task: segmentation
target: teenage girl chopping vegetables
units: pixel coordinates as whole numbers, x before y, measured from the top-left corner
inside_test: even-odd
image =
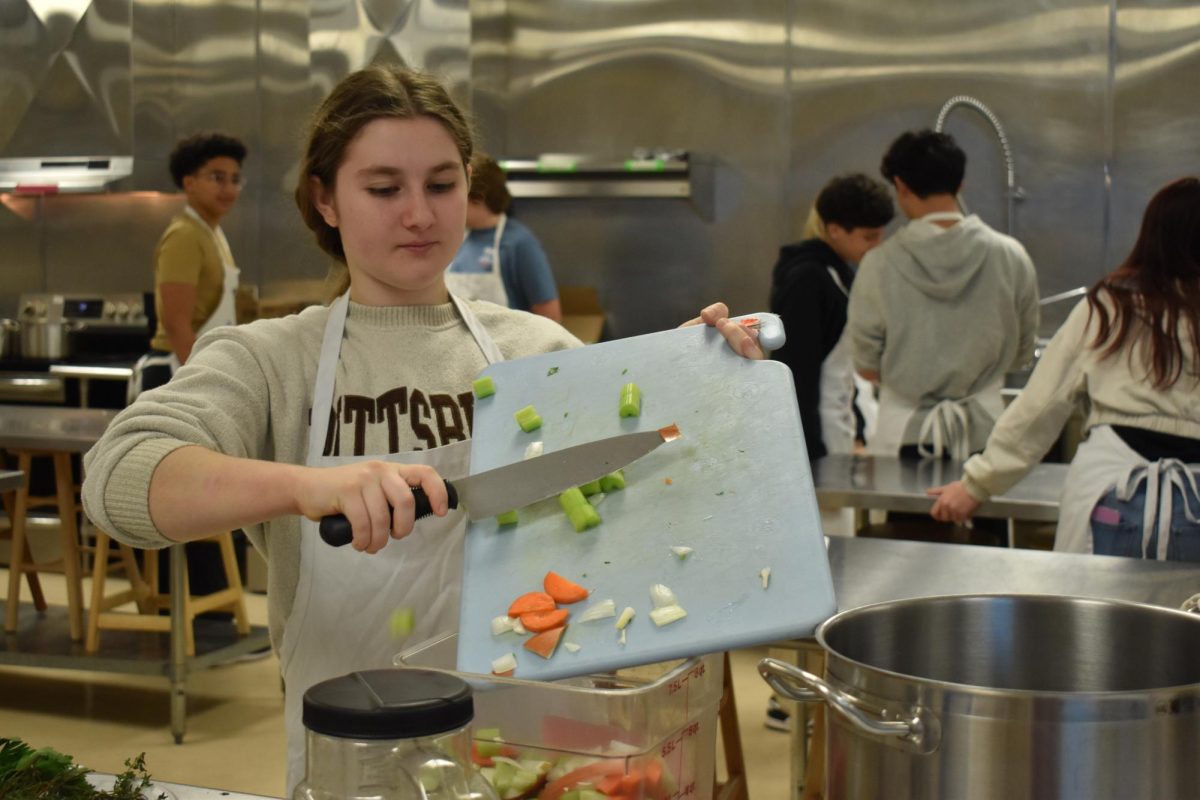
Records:
[[[468,474],[474,378],[488,363],[579,346],[580,342],[551,320],[484,302],[466,302],[448,293],[442,276],[456,253],[464,227],[473,143],[468,122],[438,82],[420,72],[379,65],[350,75],[338,84],[313,117],[295,194],[300,212],[321,248],[345,266],[344,293],[332,303],[288,317],[212,331],[167,386],[147,392],[117,417],[86,459],[85,509],[96,525],[135,547],[158,548],[241,527],[268,561],[268,613],[272,644],[280,657],[285,683],[289,753],[288,794],[303,775],[302,696],[313,683],[357,670],[390,666],[397,646],[387,623],[397,607],[413,609],[413,642],[457,627],[465,519],[461,512],[449,513],[442,478]],[[717,302],[690,323],[715,325],[738,353],[751,358],[763,357],[751,330],[729,321],[727,307]],[[353,548],[331,548],[318,538],[318,519],[344,513],[353,526]],[[413,486],[423,487],[436,515],[413,527]]]

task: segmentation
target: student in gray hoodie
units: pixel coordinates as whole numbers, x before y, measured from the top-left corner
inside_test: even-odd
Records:
[[[966,156],[949,135],[926,130],[905,133],[893,142],[882,161],[881,174],[894,186],[899,207],[911,222],[863,258],[849,299],[847,331],[853,363],[861,375],[880,384],[879,426],[869,446],[875,454],[961,459],[981,450],[1003,406],[1000,390],[1006,372],[1021,367],[1032,358],[1039,319],[1037,280],[1032,262],[1019,241],[988,228],[976,215],[963,216],[956,199],[965,173]]]

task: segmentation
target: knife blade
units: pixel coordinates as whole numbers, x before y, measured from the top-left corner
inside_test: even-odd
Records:
[[[673,424],[660,429],[620,435],[573,446],[451,481],[445,481],[451,510],[463,504],[470,519],[476,521],[517,509],[591,481],[630,464],[665,443],[682,437],[678,427]],[[319,528],[322,539],[331,546],[342,546],[352,541],[352,528],[344,514],[322,517]],[[416,520],[433,513],[428,498],[421,487],[413,487]]]

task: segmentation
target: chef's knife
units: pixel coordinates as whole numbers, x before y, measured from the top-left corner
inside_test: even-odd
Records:
[[[451,510],[463,504],[470,519],[476,521],[522,507],[591,481],[625,466],[654,450],[661,444],[679,438],[681,434],[677,426],[673,424],[658,430],[620,435],[566,448],[473,475],[446,482]],[[341,546],[352,541],[352,528],[344,514],[322,517],[319,528],[322,539],[331,546]],[[432,513],[428,498],[420,487],[412,487],[416,504],[415,518],[419,519]]]

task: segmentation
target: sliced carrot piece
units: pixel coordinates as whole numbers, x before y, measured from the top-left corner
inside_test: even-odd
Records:
[[[598,778],[612,774],[623,774],[624,766],[622,760],[607,760],[590,764],[571,771],[547,785],[540,796],[540,800],[558,800],[566,792],[584,782],[592,782]]]
[[[594,784],[596,790],[605,795],[611,796],[619,789],[622,777],[620,774],[610,774]]]
[[[643,773],[639,770],[633,770],[620,778],[620,793],[636,795],[643,782]]]
[[[547,631],[564,625],[569,615],[569,611],[562,609],[554,609],[556,610],[532,612],[520,616],[521,624],[529,631],[536,633]]]
[[[487,767],[491,767],[496,764],[491,756],[485,756],[480,753],[478,747],[478,743],[473,742],[472,745],[471,757],[472,761],[476,766]],[[500,747],[496,753],[498,755],[510,758],[516,758],[520,753],[516,748],[506,745]],[[511,676],[512,671],[509,671],[504,675]]]
[[[531,612],[551,611],[556,608],[555,599],[548,594],[541,592],[529,592],[515,599],[508,610],[508,616],[516,618]]]
[[[582,601],[588,597],[589,593],[585,588],[550,570],[544,578],[544,587],[546,594],[550,595],[557,603],[565,605]]]
[[[553,655],[562,636],[566,629],[565,625],[536,634],[524,643],[524,648],[533,652],[548,660]]]

